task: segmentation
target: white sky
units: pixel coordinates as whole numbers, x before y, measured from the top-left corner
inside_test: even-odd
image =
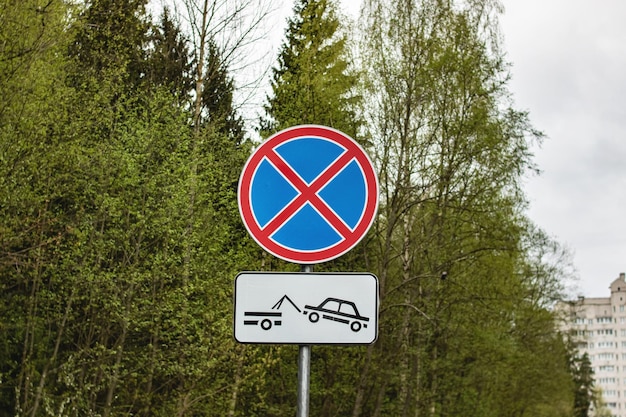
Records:
[[[507,60],[512,64],[510,90],[513,94],[518,109],[528,111],[533,125],[548,136],[543,145],[535,150],[535,160],[543,174],[527,179],[526,192],[530,202],[529,215],[534,222],[573,253],[573,261],[579,278],[577,294],[593,297],[609,296],[608,286],[621,272],[626,271],[626,23],[626,0],[502,0],[506,10],[500,20]],[[274,51],[278,50],[284,31],[284,19],[291,14],[293,2],[289,0],[277,0],[278,9],[271,20],[276,23],[270,37]],[[345,11],[353,17],[357,14],[360,0],[340,0]]]
[[[619,0],[504,0],[505,12],[501,24],[513,77],[510,87],[519,109],[529,110],[532,123],[548,136],[541,149],[536,149],[536,162],[543,173],[527,182],[526,192],[531,202],[530,217],[541,227],[572,251],[579,278],[580,294],[587,296],[609,296],[609,283],[626,269],[626,24],[626,2]]]

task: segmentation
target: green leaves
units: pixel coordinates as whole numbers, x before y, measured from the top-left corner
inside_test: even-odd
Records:
[[[370,385],[379,394],[378,400],[364,399],[355,406],[362,416],[378,411],[388,415],[449,412],[455,415],[501,415],[520,412],[529,406],[548,414],[552,403],[532,389],[520,390],[530,379],[540,378],[535,385],[568,403],[569,392],[560,389],[568,380],[551,313],[545,308],[559,292],[552,284],[560,278],[556,270],[540,275],[522,272],[534,261],[531,251],[547,243],[532,238],[533,230],[522,214],[526,203],[520,186],[524,173],[533,169],[529,142],[541,136],[531,127],[526,115],[511,108],[506,88],[507,74],[494,34],[497,30],[490,16],[497,12],[490,2],[473,3],[421,1],[369,2],[364,10],[368,25],[362,42],[369,88],[366,100],[382,194],[378,231],[381,241],[377,255],[382,291],[382,332],[378,363],[387,373],[381,388]]]
[[[232,336],[233,277],[241,270],[298,269],[263,253],[245,231],[238,214],[236,195],[240,171],[252,148],[233,100],[236,84],[214,31],[203,35],[204,54],[193,53],[175,15],[164,12],[159,25],[151,24],[145,12],[145,1],[93,1],[80,10],[61,1],[0,4],[0,290],[0,415],[132,415],[280,416],[294,412],[296,397],[296,349],[292,346],[237,345]],[[378,343],[367,347],[313,347],[310,406],[319,416],[410,415],[565,415],[573,409],[582,416],[593,380],[584,363],[573,359],[555,330],[550,306],[563,293],[562,277],[569,271],[567,252],[524,217],[523,174],[535,170],[529,145],[543,135],[532,128],[528,115],[513,108],[507,90],[508,71],[498,46],[491,2],[388,1],[367,3],[361,59],[349,59],[347,35],[332,0],[297,0],[275,70],[260,132],[265,136],[293,124],[318,123],[337,128],[367,144],[378,170],[382,193],[379,216],[370,234],[354,251],[315,270],[375,272],[382,287]],[[202,66],[190,56],[204,56]]]

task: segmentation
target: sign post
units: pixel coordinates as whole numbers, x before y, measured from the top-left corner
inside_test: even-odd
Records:
[[[358,143],[340,131],[325,126],[303,125],[286,129],[270,137],[255,150],[244,166],[238,186],[238,206],[245,227],[256,242],[266,251],[283,260],[300,264],[301,273],[240,273],[235,280],[235,307],[234,330],[236,340],[243,343],[290,343],[299,344],[297,417],[307,417],[309,413],[309,400],[311,344],[371,344],[377,339],[378,303],[378,279],[371,274],[313,274],[312,265],[334,259],[346,253],[359,243],[373,223],[378,206],[378,182],[372,162]]]
[[[298,366],[298,376],[297,399],[297,417],[309,417],[309,401],[310,397],[309,393],[310,383],[310,371],[311,345],[299,345]],[[301,272],[308,273],[312,272],[312,267],[309,265],[301,265]]]
[[[310,361],[313,344],[371,344],[377,339],[378,301],[378,281],[374,275],[366,273],[313,273],[311,265],[302,265],[300,273],[276,272],[241,272],[235,279],[234,335],[236,340],[242,343],[275,343],[299,345],[298,364],[298,417],[308,416],[309,401]]]
[[[297,417],[309,417],[309,400],[310,396],[309,392],[310,384],[310,367],[311,345],[302,345],[299,347],[298,366],[298,387],[297,396],[298,400],[297,409]]]

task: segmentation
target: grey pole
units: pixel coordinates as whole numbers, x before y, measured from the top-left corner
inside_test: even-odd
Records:
[[[309,417],[309,397],[310,375],[310,365],[311,345],[299,345],[298,370],[298,394],[297,417]]]
[[[310,376],[310,369],[311,347],[310,345],[299,345],[298,368],[298,385],[297,408],[297,417],[309,417],[309,398]],[[301,265],[301,272],[309,273],[312,272],[312,265]]]

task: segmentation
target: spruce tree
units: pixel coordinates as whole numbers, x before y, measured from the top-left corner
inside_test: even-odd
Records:
[[[76,70],[73,78],[75,86],[88,85],[95,80],[108,80],[117,86],[124,85],[135,86],[139,85],[145,73],[145,53],[150,25],[146,11],[147,0],[95,0],[88,2],[87,7],[78,18],[77,27],[73,43],[69,49],[69,55],[75,58]]]
[[[266,117],[261,120],[261,134],[265,137],[272,133],[293,125],[304,124],[320,124],[336,128],[353,137],[357,136],[361,122],[355,111],[360,99],[356,92],[358,78],[355,73],[350,71],[347,51],[347,36],[341,32],[336,3],[331,0],[297,0],[294,9],[294,15],[288,21],[286,36],[278,58],[278,66],[273,69],[272,92],[265,107]]]
[[[182,104],[190,100],[194,84],[192,75],[193,67],[189,45],[189,40],[185,35],[179,25],[172,17],[168,8],[164,7],[159,23],[153,29],[150,38],[152,48],[148,58],[146,79],[151,86],[167,86],[170,92],[179,99]]]
[[[234,145],[240,145],[244,138],[244,126],[243,119],[237,113],[235,104],[233,100],[233,96],[235,88],[234,80],[230,75],[227,65],[218,46],[214,40],[209,40],[208,47],[201,99],[201,104],[203,116],[201,123],[204,124],[208,123],[213,124],[217,131],[229,138]]]
[[[574,384],[575,393],[574,394],[574,413],[575,417],[588,417],[591,405],[597,402],[595,391],[595,387],[594,374],[588,354],[586,353],[580,356],[574,353],[570,360],[570,370]]]

